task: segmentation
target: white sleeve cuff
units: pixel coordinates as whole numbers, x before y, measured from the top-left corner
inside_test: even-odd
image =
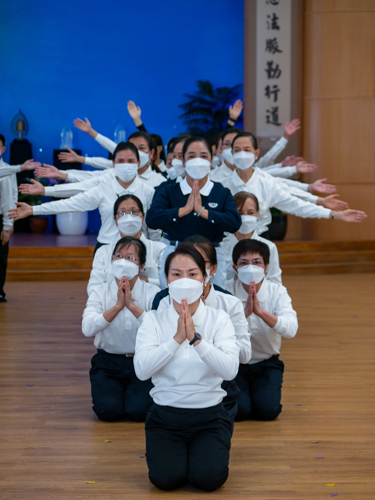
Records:
[[[281,317],[278,317],[276,325],[273,328],[273,330],[276,332],[278,332],[279,328],[280,329],[282,322],[282,321]]]
[[[85,161],[83,162],[87,165],[91,165],[92,167],[94,163],[94,159],[86,156],[84,158]]]
[[[36,205],[38,206],[33,206],[32,209],[33,215],[43,215],[43,210],[41,205]]]
[[[288,143],[288,139],[287,139],[283,136],[278,140],[280,141],[278,141],[281,146],[285,147]]]
[[[176,342],[174,338],[172,338],[166,342],[162,344],[164,347],[164,348],[168,354],[174,355],[180,346],[181,345],[177,342]]]
[[[201,358],[205,356],[209,350],[213,347],[212,344],[208,343],[203,338],[199,344],[200,345],[194,346],[194,348],[195,350]]]
[[[101,326],[103,330],[106,327],[111,324],[104,318],[104,314],[101,314],[98,318],[98,326]]]
[[[54,194],[54,186],[46,186],[45,189],[45,196],[54,196],[55,192]]]

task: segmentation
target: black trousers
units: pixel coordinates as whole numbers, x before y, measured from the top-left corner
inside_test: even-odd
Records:
[[[6,245],[2,245],[0,241],[0,295],[4,297],[5,297],[4,286],[6,278],[7,263],[8,259],[9,245],[9,241]],[[0,233],[3,229],[3,224],[2,217],[0,217]]]
[[[148,412],[153,403],[152,399],[149,393],[153,386],[151,380],[145,381],[141,381],[137,378],[134,370],[133,359],[124,355],[112,354],[98,348],[98,352],[93,357],[91,361],[92,367],[90,371],[91,390],[93,405],[93,410],[100,420],[107,421],[115,421],[124,418],[139,422],[145,421]]]
[[[240,364],[239,372],[235,380],[240,390],[240,395],[238,401],[238,412],[236,417],[236,421],[249,419],[262,420],[273,420],[281,413],[282,407],[280,403],[281,399],[281,390],[283,378],[284,364],[276,354],[269,359],[253,364]]]
[[[232,425],[227,411],[222,404],[207,408],[195,409],[176,408],[154,404],[150,410],[146,420],[145,428],[146,438],[146,455],[149,472],[149,479],[155,486],[163,490],[172,490],[189,483],[195,487],[207,491],[213,491],[223,485],[227,479],[232,430]]]
[[[232,432],[233,434],[235,418],[238,412],[238,399],[240,394],[240,390],[235,380],[230,381],[224,381],[221,386],[227,393],[222,402],[223,405],[227,411],[230,419],[232,423]]]

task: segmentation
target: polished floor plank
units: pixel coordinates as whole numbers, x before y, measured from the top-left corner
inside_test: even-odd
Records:
[[[223,488],[214,493],[215,497],[269,500],[320,499],[336,497],[353,500],[375,498],[374,458],[375,432],[375,369],[373,359],[375,343],[374,274],[320,275],[286,276],[284,280],[298,314],[300,328],[295,339],[283,340],[282,357],[286,367],[283,389],[283,413],[275,422],[242,422],[236,424],[232,446],[229,479]],[[98,421],[92,412],[88,374],[90,359],[95,351],[92,339],[86,339],[80,332],[81,315],[86,301],[86,284],[82,282],[16,282],[6,284],[8,304],[0,304],[0,391],[1,401],[0,424],[3,433],[0,442],[0,500],[27,499],[131,499],[208,497],[190,487],[171,493],[158,492],[148,481],[145,457],[143,425],[128,422],[109,424]]]

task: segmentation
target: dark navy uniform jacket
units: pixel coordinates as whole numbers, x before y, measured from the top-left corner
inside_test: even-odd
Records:
[[[179,208],[184,207],[188,201],[189,194],[184,195],[181,189],[180,183],[164,183],[155,194],[151,206],[147,212],[146,217],[146,223],[149,228],[154,229],[161,229],[166,235],[167,239],[174,241],[181,241],[190,236],[197,234],[204,236],[212,242],[218,242],[222,241],[224,232],[235,233],[240,227],[242,222],[232,195],[228,188],[223,187],[220,183],[209,181],[201,190],[202,206],[209,212],[208,220],[196,215],[194,211],[179,219],[178,212]],[[208,194],[209,186],[213,187]],[[207,193],[206,197],[202,191]]]

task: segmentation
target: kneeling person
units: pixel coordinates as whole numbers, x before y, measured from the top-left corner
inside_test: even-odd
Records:
[[[291,338],[295,336],[298,328],[297,316],[292,307],[291,299],[284,286],[267,280],[265,275],[269,262],[269,249],[267,245],[256,240],[247,239],[239,242],[233,249],[233,267],[238,275],[238,280],[229,283],[228,290],[242,301],[251,334],[252,352],[251,360],[246,364],[240,364],[239,372],[235,380],[240,390],[240,395],[238,401],[238,412],[236,420],[254,419],[261,420],[273,420],[280,414],[282,407],[280,403],[284,364],[279,358],[282,337]]]
[[[93,409],[100,420],[113,421],[126,417],[135,421],[144,421],[152,402],[149,392],[153,386],[150,380],[140,381],[135,375],[133,363],[136,335],[144,316],[144,312],[150,310],[155,296],[160,288],[139,279],[139,274],[145,265],[146,257],[146,247],[140,240],[130,237],[126,237],[119,240],[114,249],[112,260],[112,272],[115,277],[109,282],[95,287],[89,297],[83,315],[82,330],[85,336],[95,336],[95,346],[99,349],[92,359],[90,375]]]

